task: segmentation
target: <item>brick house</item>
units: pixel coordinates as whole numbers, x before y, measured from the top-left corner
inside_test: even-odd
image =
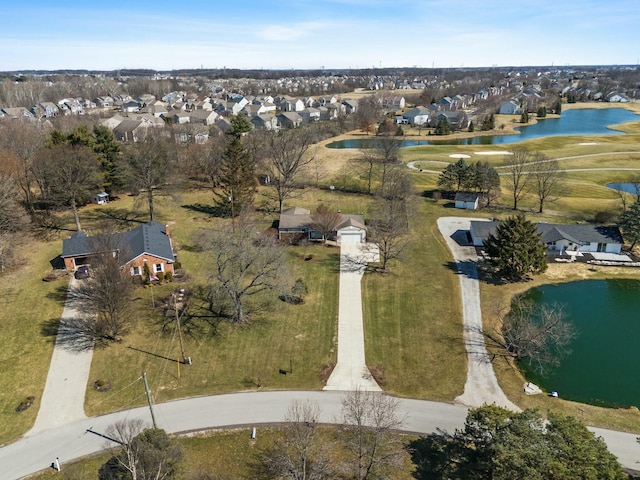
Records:
[[[114,255],[120,255],[120,263],[123,271],[128,271],[130,276],[143,276],[145,262],[149,265],[149,269],[152,274],[169,272],[174,273],[173,265],[176,257],[173,249],[168,226],[155,222],[150,222],[141,225],[129,231],[112,234],[105,242],[106,237],[89,237],[85,232],[77,232],[69,238],[63,240],[63,251],[61,256],[68,271],[75,271],[79,265],[91,265],[91,257],[104,252],[105,248],[112,251]],[[109,245],[109,247],[99,247],[100,245]]]

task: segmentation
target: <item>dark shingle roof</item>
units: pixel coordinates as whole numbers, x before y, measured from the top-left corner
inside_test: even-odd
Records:
[[[541,234],[543,243],[554,242],[563,239],[579,244],[590,243],[612,243],[623,244],[623,239],[618,227],[614,226],[600,226],[573,224],[560,224],[538,223],[536,226],[537,233]],[[490,222],[476,221],[471,221],[474,237],[484,239],[488,238],[489,234],[494,234],[496,228],[500,222],[494,221]]]
[[[115,234],[113,239],[112,244],[120,247],[124,254],[122,260],[124,264],[143,254],[149,254],[172,262],[174,257],[170,239],[166,233],[166,229],[164,225],[156,222],[150,222],[141,225],[129,231]],[[62,258],[88,255],[93,253],[97,253],[91,241],[93,237],[89,237],[83,232],[77,232],[68,239],[63,239],[63,247]]]

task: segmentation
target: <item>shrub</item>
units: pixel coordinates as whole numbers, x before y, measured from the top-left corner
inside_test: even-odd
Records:
[[[174,265],[174,270],[177,270],[182,268],[181,262],[177,261],[175,261],[173,265]]]
[[[158,272],[156,275],[158,279],[158,280],[161,284],[165,279],[165,273],[163,272]]]
[[[164,277],[165,281],[170,282],[172,282],[173,278],[173,276],[172,272],[169,271],[164,274]]]

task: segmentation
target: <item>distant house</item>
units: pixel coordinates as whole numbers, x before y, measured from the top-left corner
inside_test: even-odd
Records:
[[[430,116],[430,111],[424,107],[418,106],[407,111],[401,115],[403,121],[398,123],[406,123],[412,125],[424,125],[428,123]]]
[[[256,116],[251,119],[251,123],[253,124],[256,129],[277,130],[278,128],[278,119],[274,115],[270,114],[261,114]]]
[[[452,130],[461,130],[467,128],[469,125],[469,121],[467,116],[465,112],[461,110],[457,111],[444,111],[439,113],[436,117],[434,127],[442,119],[446,119],[448,122]]]
[[[356,113],[357,111],[358,105],[358,101],[356,100],[350,99],[346,99],[341,102],[345,109],[345,113],[348,114]]]
[[[150,222],[141,225],[130,231],[112,234],[108,240],[100,237],[89,237],[85,232],[77,232],[69,238],[63,240],[62,258],[67,270],[74,271],[81,265],[90,265],[92,260],[96,255],[105,253],[107,247],[113,255],[118,257],[121,268],[131,276],[142,276],[144,271],[144,264],[148,265],[151,274],[174,272],[173,266],[175,258],[168,227],[157,222]]]
[[[282,240],[300,238],[319,241],[324,239],[322,234],[314,229],[312,215],[309,210],[299,207],[293,207],[285,210],[281,213],[278,227],[278,238]],[[340,214],[341,218],[336,228],[330,235],[328,239],[335,240],[339,243],[363,243],[366,239],[366,227],[364,221],[364,216],[360,214]]]
[[[299,112],[299,114],[305,123],[311,123],[319,121],[321,117],[321,113],[319,109],[313,107],[309,107]]]
[[[591,253],[596,252],[620,254],[623,243],[623,238],[617,226],[600,226],[573,224],[560,224],[538,223],[536,228],[541,237],[542,242],[547,246],[548,252],[552,254],[575,253]],[[470,233],[474,246],[482,246],[491,234],[495,234],[496,229],[500,222],[471,221]]]
[[[4,107],[1,111],[5,116],[14,119],[30,118],[34,118],[34,114],[24,107]]]
[[[277,117],[279,125],[284,128],[295,128],[301,125],[303,120],[301,116],[296,112],[282,112]]]
[[[125,119],[116,126],[113,130],[114,138],[119,141],[124,142],[137,142],[141,138],[148,127],[140,120],[127,120]]]
[[[476,210],[478,207],[479,199],[479,195],[474,193],[462,192],[457,192],[454,199],[455,204],[455,208],[463,209]]]
[[[629,102],[629,98],[625,95],[621,93],[612,93],[606,96],[605,100],[608,102],[617,103],[624,103]]]
[[[512,115],[518,115],[523,113],[523,110],[517,102],[513,100],[510,100],[500,105],[498,112],[499,114]]]

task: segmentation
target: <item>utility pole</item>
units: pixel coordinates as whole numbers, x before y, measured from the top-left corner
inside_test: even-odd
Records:
[[[175,315],[176,324],[178,332],[180,347],[182,359],[182,363],[188,364],[187,358],[184,351],[183,339],[181,331],[180,320],[180,316],[178,310],[177,301],[177,297],[175,293],[173,295]]]
[[[155,418],[149,389],[146,374],[146,372],[143,372],[142,375],[144,383],[146,395],[151,415],[153,427],[155,429],[157,429],[157,426]]]

